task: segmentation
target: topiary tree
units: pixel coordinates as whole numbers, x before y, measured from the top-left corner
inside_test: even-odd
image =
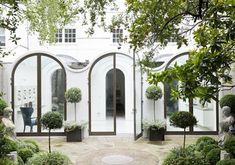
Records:
[[[62,115],[58,112],[55,112],[51,111],[46,113],[42,116],[41,121],[44,128],[49,129],[49,153],[51,153],[51,144],[50,139],[51,129],[58,129],[62,127],[63,123],[63,119]]]
[[[156,101],[162,97],[162,92],[161,88],[155,85],[151,85],[146,89],[146,93],[145,93],[147,98],[151,100],[153,100],[154,110],[154,121],[156,121],[155,112],[155,101]]]
[[[183,148],[185,148],[186,134],[186,128],[192,126],[196,125],[197,124],[197,120],[196,119],[192,114],[192,113],[184,111],[181,111],[173,113],[171,117],[170,118],[170,124],[173,126],[180,127],[178,128],[183,128],[184,130],[184,139]]]
[[[229,95],[224,95],[220,100],[220,106],[221,108],[225,106],[227,106],[231,108],[231,113],[234,114],[235,114],[235,95],[231,94],[227,94]]]
[[[76,87],[73,87],[69,89],[65,92],[65,100],[66,98],[67,102],[74,103],[75,117],[75,122],[76,120],[76,103],[77,103],[82,100],[81,99],[82,94],[81,96],[81,91],[80,89]]]

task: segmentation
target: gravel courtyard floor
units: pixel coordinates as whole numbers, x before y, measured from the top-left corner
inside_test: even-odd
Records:
[[[162,142],[151,142],[146,139],[141,138],[136,141],[134,141],[132,136],[126,135],[120,135],[118,136],[90,136],[86,138],[81,142],[66,142],[65,137],[52,137],[52,151],[58,151],[63,153],[67,155],[75,165],[157,165],[161,165],[165,157],[170,150],[175,147],[182,145],[183,141],[183,135],[170,135],[166,136],[166,140]],[[47,151],[48,149],[48,137],[18,137],[21,139],[32,139],[38,142],[41,149]],[[188,135],[186,139],[186,143],[189,144],[194,143],[199,136],[194,136]],[[212,136],[216,138],[218,136]]]

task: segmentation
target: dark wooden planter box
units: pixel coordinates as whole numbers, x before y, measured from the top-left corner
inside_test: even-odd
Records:
[[[75,129],[75,130],[68,132],[66,132],[67,140],[67,142],[81,142],[84,137],[84,129],[78,128]]]
[[[149,131],[149,140],[152,141],[164,141],[165,139],[165,130],[164,129],[160,129],[160,130],[150,128]]]

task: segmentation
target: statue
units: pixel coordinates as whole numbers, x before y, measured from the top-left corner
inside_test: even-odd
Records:
[[[9,107],[6,107],[4,110],[4,114],[2,119],[2,123],[5,125],[6,129],[6,133],[11,137],[14,139],[16,139],[16,137],[15,126],[11,119],[12,114],[13,110]]]
[[[222,145],[223,145],[223,143],[225,139],[226,134],[228,134],[228,131],[229,133],[231,129],[232,131],[235,121],[235,120],[232,114],[231,113],[231,108],[227,106],[223,106],[221,110],[222,110],[222,116],[221,120],[219,124],[220,128],[219,133],[219,144]]]

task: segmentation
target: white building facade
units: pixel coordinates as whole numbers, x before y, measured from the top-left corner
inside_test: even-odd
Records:
[[[148,100],[145,96],[145,91],[148,86],[146,75],[137,64],[138,58],[142,56],[141,53],[134,53],[127,43],[123,43],[120,39],[128,35],[127,31],[121,28],[115,29],[111,32],[105,32],[97,28],[93,36],[88,37],[79,23],[74,23],[67,26],[63,29],[58,29],[56,44],[40,44],[36,34],[30,34],[27,32],[28,26],[25,22],[17,31],[17,35],[21,38],[16,45],[9,41],[9,33],[3,29],[1,29],[0,39],[2,48],[7,51],[11,51],[11,55],[1,59],[2,67],[0,67],[0,90],[5,94],[4,97],[12,107],[14,111],[13,119],[16,125],[16,130],[19,135],[42,135],[47,131],[42,129],[40,122],[34,123],[32,132],[27,124],[24,131],[24,123],[21,107],[32,106],[33,110],[31,116],[40,119],[42,115],[49,111],[58,111],[64,116],[64,120],[74,121],[74,109],[73,104],[67,103],[64,98],[64,92],[71,87],[77,87],[81,89],[82,95],[82,99],[77,105],[77,117],[78,121],[88,121],[88,126],[85,132],[85,136],[96,135],[103,135],[132,134],[137,138],[143,133],[143,120],[153,120],[153,100]],[[217,134],[218,130],[218,104],[214,102],[206,104],[204,108],[197,99],[184,102],[183,100],[174,101],[170,99],[170,90],[167,84],[159,84],[163,91],[163,96],[160,100],[156,101],[156,115],[159,120],[166,120],[167,124],[167,133],[172,134],[177,134],[184,131],[170,126],[168,119],[172,112],[179,111],[191,111],[196,117],[198,121],[198,125],[187,130],[192,134]],[[189,51],[193,46],[192,42],[188,46],[177,49],[176,43],[172,42],[165,49],[160,51],[159,56],[155,59],[164,63],[154,70],[157,72],[162,71],[174,65],[175,63],[182,64],[187,60]],[[63,129],[53,131],[57,135],[63,135]],[[178,82],[173,82],[176,86]]]

